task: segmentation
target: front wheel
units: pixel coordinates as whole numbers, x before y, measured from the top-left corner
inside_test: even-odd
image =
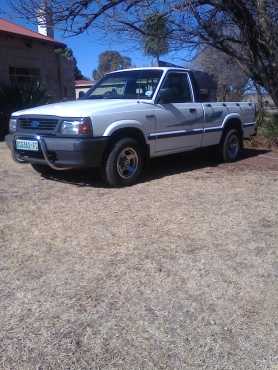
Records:
[[[240,134],[238,130],[234,129],[229,129],[224,135],[221,142],[220,147],[220,153],[222,158],[224,162],[233,162],[237,160],[239,158],[242,147],[242,139]]]
[[[103,172],[104,178],[109,185],[114,187],[125,186],[129,186],[134,184],[138,179],[142,171],[144,160],[144,152],[141,147],[139,143],[135,140],[131,138],[123,138],[116,142],[109,153],[106,159],[104,166]]]

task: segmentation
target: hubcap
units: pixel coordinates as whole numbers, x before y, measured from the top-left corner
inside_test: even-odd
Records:
[[[234,134],[232,134],[228,139],[227,148],[228,154],[231,159],[235,159],[237,156],[239,151],[240,145],[238,136]]]
[[[136,172],[138,167],[138,162],[139,162],[137,153],[133,148],[129,147],[122,149],[117,159],[117,171],[120,177],[124,179],[128,179],[132,177]]]

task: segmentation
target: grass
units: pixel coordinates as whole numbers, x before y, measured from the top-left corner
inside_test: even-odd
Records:
[[[110,189],[87,173],[64,173],[47,178],[40,177],[30,167],[13,163],[5,144],[0,144],[0,370],[99,370],[222,369],[237,370],[276,369],[278,361],[277,302],[278,292],[277,279],[278,273],[277,254],[278,232],[278,157],[259,150],[249,150],[245,159],[235,164],[222,165],[203,156],[197,159],[193,153],[156,160],[151,164],[143,181],[135,186],[123,189]]]

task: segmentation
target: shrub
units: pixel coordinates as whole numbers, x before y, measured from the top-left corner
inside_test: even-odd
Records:
[[[256,136],[251,139],[251,146],[257,147],[261,147],[274,148],[278,147],[278,110],[274,111],[266,111],[261,115],[257,115],[257,123],[258,131]]]
[[[260,126],[260,133],[264,136],[270,139],[273,138],[278,138],[278,112],[272,113],[273,112],[270,112],[266,113],[263,121]]]
[[[29,108],[48,103],[51,100],[47,94],[45,89],[38,85],[22,86],[23,87],[17,86],[2,85],[0,88],[0,138],[3,138],[8,131],[8,123],[10,115],[14,112],[20,110]]]

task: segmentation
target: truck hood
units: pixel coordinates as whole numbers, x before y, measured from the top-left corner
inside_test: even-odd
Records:
[[[109,111],[114,110],[120,108],[127,107],[137,102],[137,100],[131,99],[133,100],[125,99],[121,100],[111,99],[106,99],[102,100],[81,100],[50,104],[37,107],[29,109],[18,111],[12,114],[13,117],[24,115],[47,115],[65,117],[86,117],[91,116],[95,113],[102,111]]]

